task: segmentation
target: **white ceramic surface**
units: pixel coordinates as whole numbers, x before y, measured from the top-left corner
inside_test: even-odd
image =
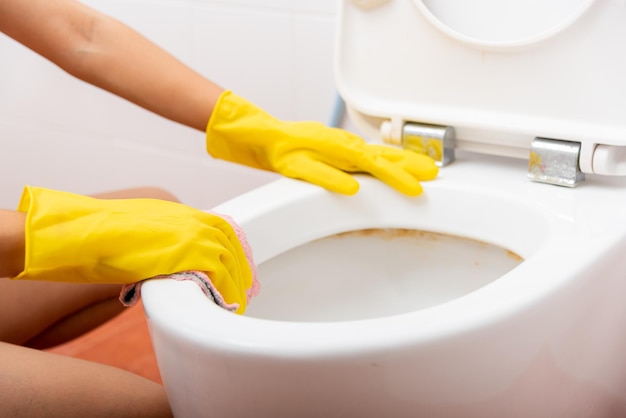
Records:
[[[426,183],[424,196],[408,199],[370,178],[362,178],[362,190],[354,197],[339,196],[297,181],[279,180],[215,208],[232,215],[246,230],[263,274],[263,264],[287,250],[327,235],[366,228],[406,228],[468,237],[518,253],[525,261],[505,274],[466,293],[449,297],[428,306],[401,313],[386,312],[373,318],[342,319],[339,310],[320,320],[293,320],[287,316],[301,306],[324,313],[334,286],[324,280],[324,270],[317,272],[321,285],[304,296],[311,299],[301,305],[269,284],[251,304],[250,315],[236,316],[211,304],[193,284],[164,280],[145,283],[143,297],[161,373],[176,417],[483,417],[613,417],[626,415],[626,366],[622,365],[626,339],[623,329],[626,307],[623,302],[626,241],[626,181],[592,177],[575,190],[528,182],[522,161],[462,155],[455,164],[442,170],[439,179]],[[281,320],[254,317],[254,304],[288,304]],[[450,277],[429,277],[430,289],[438,289]],[[354,286],[344,297],[357,300],[363,298],[360,287]],[[453,272],[457,258],[442,261]],[[293,277],[294,285],[315,276]],[[393,300],[382,300],[380,304],[395,305]],[[415,269],[416,280],[420,280],[420,268]]]

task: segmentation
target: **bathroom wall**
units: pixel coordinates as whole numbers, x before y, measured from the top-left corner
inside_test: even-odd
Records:
[[[15,208],[24,183],[83,193],[90,193],[140,185],[157,185],[169,189],[186,203],[201,208],[208,208],[266,182],[273,180],[276,175],[215,160],[206,154],[202,133],[174,124],[76,79],[0,33],[0,208]],[[207,77],[247,98],[282,119],[329,121],[335,100],[332,64],[335,12],[338,0],[84,0],[87,4],[108,13],[129,24]]]

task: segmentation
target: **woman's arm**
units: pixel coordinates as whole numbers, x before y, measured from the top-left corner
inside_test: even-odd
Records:
[[[224,91],[221,87],[203,77],[126,25],[75,0],[1,0],[0,5],[0,31],[45,57],[76,77],[126,99],[146,109],[176,122],[204,131],[219,95]]]
[[[20,273],[24,267],[25,241],[25,213],[14,211],[0,209],[0,277],[12,277]]]

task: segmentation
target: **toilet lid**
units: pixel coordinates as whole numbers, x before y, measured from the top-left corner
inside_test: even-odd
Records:
[[[626,9],[621,1],[595,0],[343,0],[340,7],[335,65],[337,86],[353,121],[370,140],[382,139],[381,126],[388,135],[398,136],[406,121],[455,127],[457,148],[499,155],[527,158],[533,138],[550,138],[581,143],[579,166],[583,172],[610,175],[626,175],[626,24]]]

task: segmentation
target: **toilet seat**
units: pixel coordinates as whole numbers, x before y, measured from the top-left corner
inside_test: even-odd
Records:
[[[338,90],[345,101],[352,121],[371,141],[380,141],[382,124],[388,121],[391,138],[400,141],[402,128],[408,122],[454,127],[456,134],[456,149],[528,159],[533,138],[546,138],[580,143],[579,167],[584,174],[626,175],[626,119],[622,116],[626,105],[626,78],[626,57],[622,52],[622,41],[626,36],[626,27],[622,24],[623,8],[619,2],[577,1],[579,7],[573,10],[566,3],[553,0],[547,3],[566,8],[558,15],[565,15],[566,26],[525,42],[479,42],[460,35],[452,28],[445,26],[434,14],[454,15],[455,0],[436,2],[437,8],[423,0],[396,0],[372,2],[379,6],[359,7],[359,0],[345,0],[340,7],[338,36],[335,51],[335,71]],[[474,14],[464,13],[470,19],[503,7],[490,5],[492,0],[476,0],[470,3],[488,7]],[[524,9],[525,0],[511,0],[505,4],[513,3]],[[437,9],[446,7],[453,10],[445,13]]]
[[[347,340],[363,339],[359,346],[364,350],[394,344],[403,338],[433,338],[433,334],[468,332],[470,328],[485,326],[483,322],[494,317],[503,318],[557,291],[563,280],[588,269],[590,262],[599,263],[626,234],[626,226],[618,223],[621,218],[620,207],[626,207],[626,179],[607,179],[593,187],[554,190],[553,186],[530,183],[516,175],[523,162],[485,156],[478,161],[472,156],[455,163],[444,171],[442,179],[427,183],[425,196],[414,198],[404,197],[371,177],[358,178],[363,188],[355,197],[340,196],[308,184],[289,179],[281,179],[241,196],[215,208],[216,212],[229,213],[245,229],[257,263],[261,264],[298,245],[341,232],[360,229],[397,227],[452,234],[495,244],[520,255],[525,261],[492,283],[442,304],[402,314],[357,321],[300,322],[288,320],[272,320],[233,315],[208,302],[202,292],[192,284],[163,280],[146,282],[143,288],[144,304],[152,321],[167,323],[170,332],[192,332],[199,343],[208,346],[220,345],[219,350],[295,355],[304,353],[322,356],[342,350]],[[263,298],[273,296],[262,288],[261,294],[250,303],[250,309]],[[404,336],[403,328],[409,324],[418,331],[409,336]],[[190,317],[196,318],[211,317],[213,321],[189,321]],[[494,165],[499,165],[497,178],[490,175]],[[323,295],[310,295],[320,299],[323,306]],[[352,297],[359,298],[358,288]],[[276,298],[269,303],[281,303]]]

